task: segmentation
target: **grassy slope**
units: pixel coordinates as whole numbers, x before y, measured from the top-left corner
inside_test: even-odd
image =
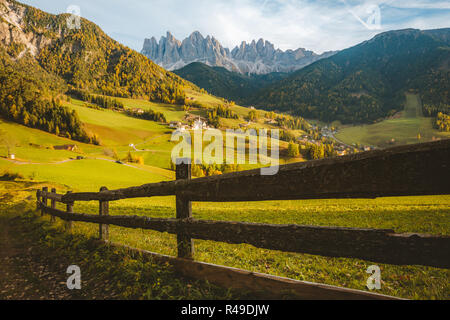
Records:
[[[137,153],[144,158],[145,164],[168,169],[171,152],[176,143],[170,141],[173,130],[164,125],[150,121],[135,119],[119,113],[111,111],[98,110],[86,108],[83,102],[72,98],[71,103],[65,103],[65,105],[77,111],[82,121],[90,133],[98,133],[103,144],[116,149],[120,157],[125,157],[130,150],[129,145],[131,143],[135,144],[139,150],[148,150]],[[124,104],[126,108],[139,108],[162,112],[168,121],[182,121],[186,113],[181,106],[176,106],[149,102],[144,100],[122,99],[118,99]],[[193,91],[189,91],[188,96],[192,97],[203,104],[211,107],[224,102],[215,97]],[[259,129],[264,128],[269,129],[274,127],[264,123],[264,111],[257,110],[260,120],[256,123],[252,124],[249,128]],[[239,128],[239,124],[245,122],[245,120],[221,119],[221,123],[224,127],[231,128]],[[241,118],[246,118],[250,109],[236,105],[231,107]],[[198,110],[191,113],[206,116],[206,110]],[[280,149],[287,148],[287,143],[280,141]],[[254,166],[243,166],[248,169]]]
[[[47,146],[69,143],[69,140],[11,123],[0,123],[0,127],[16,137],[20,157],[26,160],[31,159],[44,164],[14,164],[0,158],[0,172],[4,169],[20,172],[39,181],[49,181],[60,184],[58,190],[63,193],[69,189],[79,191],[96,191],[104,185],[111,189],[173,179],[173,172],[165,170],[172,146],[167,128],[153,122],[134,119],[115,113],[84,108],[76,100],[69,106],[78,110],[81,118],[89,126],[104,127],[105,131],[101,137],[102,141],[109,141],[121,155],[129,151],[128,142],[140,144],[139,148],[155,150],[141,153],[146,160],[147,165],[133,168],[94,158],[107,158],[103,153],[103,147],[80,145],[82,151],[90,159],[59,164],[50,163],[69,157],[75,157],[79,153],[32,148],[29,142]],[[417,232],[437,234],[450,234],[450,196],[437,196],[433,197],[388,198],[373,200],[329,200],[235,203],[228,204],[214,203],[194,203],[193,209],[195,218],[242,221],[379,228],[392,228],[399,232]],[[210,262],[299,279],[363,289],[367,278],[365,271],[372,263],[353,259],[335,259],[257,249],[247,245],[230,245],[206,241],[196,241],[197,259]],[[410,298],[450,298],[448,282],[449,271],[415,266],[402,267],[382,265],[383,293]],[[176,241],[174,236],[154,232],[111,227],[111,240],[167,254],[175,254]],[[111,214],[145,215],[155,217],[175,217],[175,202],[173,197],[138,199],[111,203]],[[82,235],[95,235],[98,227],[77,222],[75,232]],[[75,211],[96,213],[99,204],[89,203],[75,205]],[[216,98],[202,95],[198,98],[214,104]],[[128,108],[134,103],[141,105],[142,101],[129,101]],[[235,108],[244,115],[248,111]],[[180,112],[170,110],[166,112]]]
[[[417,95],[407,94],[407,100],[405,110],[401,112],[400,117],[393,119],[388,119],[376,124],[346,127],[340,130],[336,137],[344,142],[349,144],[358,143],[365,145],[373,145],[382,147],[386,147],[389,140],[395,139],[397,144],[407,144],[431,141],[433,137],[440,138],[450,138],[450,134],[440,132],[432,127],[432,118],[423,117],[421,103]],[[418,134],[421,134],[421,140],[418,140]]]
[[[244,221],[274,223],[292,223],[310,225],[327,225],[370,228],[392,228],[399,232],[416,232],[438,234],[450,234],[449,196],[386,198],[372,200],[323,200],[240,203],[223,204],[219,203],[193,203],[193,216],[198,219]],[[350,287],[364,290],[367,277],[366,269],[374,263],[353,259],[331,258],[258,249],[248,245],[236,245],[196,240],[196,259],[202,261],[247,269],[253,271],[285,276],[296,279]],[[416,299],[449,299],[450,286],[447,280],[450,275],[450,270],[416,266],[395,266],[381,264],[382,276],[382,286],[381,293]],[[176,236],[150,231],[134,230],[110,226],[111,240],[165,254],[176,255]],[[156,217],[175,217],[175,197],[155,197],[157,198],[116,201],[110,204],[110,214],[115,215],[136,215]],[[96,237],[98,230],[98,226],[82,223],[74,223],[74,236]],[[75,212],[98,214],[98,204],[93,203],[76,203]],[[85,183],[75,178],[73,186],[77,188],[85,188]],[[58,190],[67,190],[63,187],[57,186]],[[63,209],[62,205],[58,204],[59,208]]]
[[[56,182],[74,187],[78,190],[86,190],[97,191],[103,184],[110,188],[125,187],[170,179],[174,177],[174,172],[148,165],[142,166],[137,165],[133,168],[114,163],[112,158],[107,157],[103,152],[104,147],[95,146],[76,143],[79,147],[78,152],[46,149],[53,146],[74,143],[73,141],[13,123],[0,121],[0,129],[7,132],[14,142],[15,146],[13,150],[19,162],[15,163],[0,157],[0,172],[7,170],[20,173],[27,177],[42,181],[51,181]],[[117,122],[123,123],[127,118],[145,125],[155,126],[153,122],[139,120],[125,117]],[[80,155],[86,156],[88,160],[62,162],[71,158],[75,158]],[[5,146],[0,146],[0,156],[6,157],[7,151]],[[96,111],[101,113],[98,118],[104,118],[110,112],[104,111]],[[122,152],[123,157],[129,149],[128,148]],[[91,109],[84,108],[87,115]],[[156,131],[147,131],[150,136]],[[120,115],[112,114],[113,118]],[[117,135],[122,132],[119,129]],[[37,145],[32,147],[30,143]]]
[[[74,235],[64,232],[64,225],[62,221],[52,224],[47,217],[42,218],[35,210],[35,204],[27,199],[41,184],[34,182],[0,182],[0,228],[3,241],[0,245],[2,251],[0,257],[2,268],[0,275],[0,299],[75,300],[132,299],[180,299],[184,300],[201,299],[247,299],[252,297],[214,286],[202,281],[193,281],[176,275],[170,266],[154,263],[139,256],[132,256],[124,250],[99,244],[95,239],[87,238],[84,234]],[[68,290],[65,285],[67,265],[78,265],[82,271],[82,290]]]
[[[27,128],[18,124],[0,121],[0,129],[8,133],[15,145],[13,149],[17,159],[24,163],[20,164],[0,159],[0,172],[6,170],[17,172],[37,180],[54,181],[84,190],[97,191],[99,187],[105,185],[110,188],[123,187],[164,180],[174,176],[173,172],[159,168],[168,169],[172,150],[176,142],[171,142],[172,130],[166,126],[152,121],[136,119],[113,111],[92,109],[84,107],[84,102],[72,98],[70,103],[65,102],[66,106],[77,111],[87,130],[100,136],[102,146],[96,146],[77,143],[79,150],[75,152],[48,149],[54,146],[66,144],[75,144],[71,140],[63,138],[38,130]],[[168,119],[181,120],[185,114],[181,107],[154,103],[143,100],[121,99],[127,108],[141,108],[164,112]],[[145,165],[138,170],[98,159],[114,160],[104,154],[105,149],[114,149],[118,154],[120,158],[125,158],[130,149],[134,155],[143,157]],[[222,101],[212,96],[190,92],[189,94],[205,104],[212,106]],[[248,109],[240,106],[234,106],[233,110],[244,117],[248,114]],[[85,156],[88,160],[60,163],[71,158],[75,158],[80,155]],[[0,156],[7,157],[7,151],[5,146],[0,146]],[[268,127],[260,122],[252,126],[256,128]],[[130,142],[135,144],[140,151],[136,151],[129,147]],[[251,168],[255,165],[245,165],[244,168]],[[244,120],[234,120],[238,124]],[[80,171],[88,174],[79,175]],[[282,148],[287,146],[281,142]],[[199,113],[205,112],[201,109]]]

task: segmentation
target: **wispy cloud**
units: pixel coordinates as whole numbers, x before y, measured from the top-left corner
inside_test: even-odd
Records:
[[[24,0],[24,2],[54,13],[63,12],[71,4],[80,5],[83,16],[97,23],[111,36],[137,50],[141,49],[144,38],[154,36],[158,38],[169,30],[178,38],[182,39],[195,30],[214,36],[226,46],[232,48],[244,41],[263,38],[272,42],[281,49],[293,49],[304,47],[318,52],[343,49],[368,39],[380,32],[393,29],[412,28],[428,29],[432,28],[449,27],[450,15],[450,5],[449,1],[401,0],[369,0],[365,1],[343,0],[336,1],[326,0],[208,0],[151,0],[130,0],[126,1],[114,0],[59,0]],[[379,12],[379,27],[373,28],[375,20]]]

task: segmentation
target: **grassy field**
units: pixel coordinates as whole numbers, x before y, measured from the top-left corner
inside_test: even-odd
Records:
[[[7,149],[4,145],[0,147],[0,172],[7,170],[18,172],[28,177],[40,180],[54,181],[55,176],[61,175],[61,183],[71,185],[72,177],[64,172],[82,170],[90,180],[95,177],[95,188],[100,187],[102,181],[112,186],[117,184],[113,181],[109,183],[108,173],[118,179],[124,178],[125,186],[143,183],[153,180],[146,176],[153,174],[157,168],[169,169],[172,149],[177,144],[171,140],[173,130],[162,124],[151,121],[136,119],[117,112],[106,110],[98,110],[85,107],[83,102],[72,98],[72,102],[65,105],[76,110],[88,131],[99,135],[102,145],[98,146],[83,144],[38,130],[32,129],[10,122],[0,121],[0,130],[7,132],[12,141],[13,146],[12,151],[16,156],[17,162],[6,161]],[[127,179],[130,174],[130,168],[104,161],[105,159],[113,162],[110,151],[115,151],[120,159],[125,158],[130,151],[134,156],[142,156],[145,165],[140,167],[138,179]],[[53,150],[54,145],[76,144],[79,148],[76,152]],[[64,162],[81,155],[88,158],[80,163]],[[159,179],[170,176],[167,171],[161,176],[155,176]],[[248,169],[255,167],[255,165],[243,165],[243,168]],[[282,149],[287,147],[286,142],[279,142]],[[135,145],[138,151],[130,147],[131,142]],[[88,183],[83,187],[91,187]],[[141,172],[146,173],[141,176]]]
[[[414,232],[450,235],[450,196],[383,198],[372,200],[325,200],[237,203],[193,203],[193,216],[198,219],[258,222],[281,224],[290,223],[308,225],[339,226],[369,228],[391,228],[398,232]],[[197,260],[302,280],[329,284],[364,290],[368,275],[366,269],[375,263],[355,259],[331,258],[302,254],[286,253],[255,248],[249,245],[232,245],[210,241],[195,240],[196,252],[195,256]],[[380,293],[415,299],[450,299],[449,270],[418,266],[398,266],[379,264],[381,268],[382,286]],[[165,254],[176,255],[176,238],[172,235],[150,231],[125,229],[110,226],[110,236],[112,241]],[[154,217],[175,217],[175,197],[156,197],[147,199],[124,200],[110,203],[110,215],[134,215]],[[96,237],[99,228],[95,225],[81,223],[74,223],[73,233],[77,236]],[[98,203],[75,203],[75,212],[96,214],[98,210]],[[8,198],[4,195],[14,189],[9,182],[1,182],[0,189],[2,204]],[[84,189],[87,182],[74,179],[72,189]],[[58,191],[62,192],[69,190],[67,186],[56,184]],[[46,185],[50,187],[56,185],[51,183],[40,183],[36,188]],[[29,190],[29,195],[33,198],[34,192]],[[61,210],[63,205],[58,205]]]
[[[126,250],[100,244],[93,238],[87,237],[83,234],[72,234],[65,232],[63,224],[59,222],[55,224],[51,223],[47,217],[42,217],[35,210],[35,204],[29,200],[31,191],[44,185],[33,181],[8,182],[2,181],[0,185],[0,234],[2,241],[0,245],[1,252],[0,263],[2,269],[0,275],[0,300],[85,300],[150,299],[154,300],[243,299],[255,298],[241,291],[237,292],[212,285],[204,281],[197,281],[180,277],[170,266],[153,262],[138,256],[131,256]],[[67,265],[78,265],[82,271],[82,290],[70,290],[65,286]],[[46,185],[61,188],[60,185]]]
[[[357,143],[364,145],[371,145],[381,147],[389,146],[388,142],[395,138],[395,145],[418,143],[430,141],[434,138],[450,138],[450,134],[441,132],[433,128],[432,123],[432,118],[423,117],[421,103],[418,95],[410,94],[406,94],[407,99],[405,110],[392,119],[388,119],[378,123],[370,125],[353,126],[347,127],[342,127],[336,135],[336,138],[348,144]],[[420,133],[421,139],[417,139]]]
[[[56,186],[59,192],[74,191],[98,191],[102,185],[112,189],[174,179],[174,172],[168,170],[171,151],[174,145],[170,140],[172,132],[167,126],[150,121],[140,120],[112,111],[86,108],[83,102],[73,99],[67,106],[77,111],[88,130],[99,134],[102,146],[87,145],[76,142],[79,148],[76,152],[52,150],[52,146],[75,143],[70,140],[12,123],[0,121],[0,130],[7,132],[12,141],[14,151],[19,161],[13,162],[6,159],[7,151],[6,146],[0,146],[0,176],[4,171],[17,172],[23,175],[25,183],[36,187]],[[385,198],[373,200],[328,200],[234,203],[193,203],[193,217],[200,219],[333,226],[372,228],[391,228],[398,232],[414,232],[450,235],[450,196]],[[366,270],[371,262],[352,259],[329,258],[259,249],[246,245],[231,245],[207,241],[196,241],[196,259],[204,261],[303,280],[330,284],[365,290],[367,275]],[[415,299],[450,299],[449,271],[430,267],[381,265],[383,280],[381,293]],[[350,143],[376,144],[395,137],[399,143],[417,142],[417,133],[421,133],[423,140],[432,138],[431,119],[421,117],[418,101],[414,95],[408,95],[408,106],[400,118],[388,120],[372,126],[344,128],[337,137]],[[111,240],[165,254],[175,255],[176,241],[175,236],[155,232],[111,227]],[[157,197],[149,199],[137,199],[111,203],[111,214],[144,215],[154,217],[175,217],[175,197]],[[153,103],[142,100],[121,99],[127,108],[145,108],[164,112],[168,120],[181,120],[185,113],[180,107]],[[125,157],[129,151],[144,158],[145,164],[128,166],[115,163],[113,158],[108,154],[107,149],[115,149],[120,157]],[[75,223],[74,233],[84,236],[95,236],[98,229],[95,225]],[[97,213],[98,203],[75,204],[75,212]],[[7,204],[10,184],[0,181],[0,203]],[[190,93],[201,102],[213,105],[220,102],[216,97],[194,93]],[[234,105],[233,110],[243,117],[248,115],[248,109]],[[32,203],[34,189],[30,187],[27,191]],[[130,143],[135,144],[142,153],[129,148]],[[70,160],[80,155],[87,157],[83,160]],[[265,127],[261,121],[255,127]],[[228,126],[238,125],[239,121],[235,121]]]
[[[124,114],[108,110],[101,110],[91,109],[83,106],[83,102],[78,100],[72,99],[71,103],[66,103],[66,105],[77,112],[81,120],[85,125],[88,132],[98,134],[103,145],[110,146],[120,146],[127,145],[131,143],[139,143],[163,134],[168,131],[167,126],[151,121],[143,120],[130,117]]]

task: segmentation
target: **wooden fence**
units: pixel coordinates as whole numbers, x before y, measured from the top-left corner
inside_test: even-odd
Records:
[[[368,229],[290,225],[280,225],[238,222],[197,220],[192,217],[191,201],[224,202],[306,199],[367,198],[386,196],[450,195],[450,140],[435,142],[391,148],[342,157],[281,166],[278,174],[271,176],[262,176],[259,169],[191,180],[190,164],[176,165],[176,181],[164,182],[117,190],[108,190],[103,186],[98,193],[77,193],[57,194],[55,188],[49,192],[47,188],[37,192],[38,208],[43,212],[65,220],[67,231],[72,228],[71,221],[78,221],[99,224],[99,238],[103,241],[109,241],[109,225],[154,230],[177,235],[178,257],[170,257],[129,248],[130,252],[144,253],[154,259],[170,263],[185,276],[202,279],[223,286],[267,293],[272,297],[281,297],[286,294],[308,299],[378,299],[393,298],[373,293],[312,283],[266,275],[194,261],[194,239],[210,240],[234,244],[248,244],[260,248],[333,257],[357,258],[373,262],[400,265],[421,265],[442,268],[450,268],[450,237],[444,236],[417,234],[398,234],[389,229]],[[109,202],[124,199],[176,195],[176,219],[109,215]],[[74,201],[99,201],[99,215],[91,215],[73,212]],[[56,210],[56,202],[66,203],[66,211]]]

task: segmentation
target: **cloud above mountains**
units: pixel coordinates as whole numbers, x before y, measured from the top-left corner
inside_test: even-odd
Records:
[[[79,5],[82,16],[96,23],[115,39],[139,51],[141,50],[144,38],[154,36],[158,38],[170,30],[176,38],[183,39],[195,30],[213,35],[225,46],[232,48],[241,42],[262,38],[270,41],[283,50],[302,47],[313,50],[319,53],[330,50],[340,50],[368,39],[381,32],[394,29],[413,28],[427,29],[449,27],[450,15],[450,5],[447,1],[403,0],[371,0],[365,1],[343,0],[334,1],[328,0],[208,0],[154,0],[150,1],[140,0],[121,1],[117,0],[58,0],[23,0],[23,2],[53,13],[63,13],[69,5]]]

